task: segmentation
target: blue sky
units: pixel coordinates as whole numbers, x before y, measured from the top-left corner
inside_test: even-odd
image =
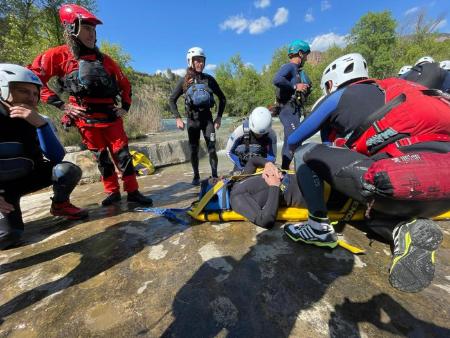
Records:
[[[450,0],[425,1],[407,0],[230,0],[165,1],[156,0],[98,0],[97,16],[105,23],[97,28],[98,39],[120,44],[132,57],[132,66],[139,71],[151,73],[169,68],[177,72],[186,68],[185,54],[190,47],[197,46],[203,47],[207,55],[207,72],[213,72],[215,66],[226,61],[238,52],[245,62],[253,64],[258,71],[271,60],[274,50],[298,38],[306,40],[311,43],[313,50],[324,50],[333,42],[339,44],[344,43],[344,38],[360,17],[370,11],[390,10],[397,21],[404,27],[422,10],[426,11],[429,17],[435,18],[442,14],[446,15],[437,31],[450,33]]]

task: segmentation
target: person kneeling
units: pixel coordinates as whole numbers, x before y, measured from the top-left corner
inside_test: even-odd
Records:
[[[79,181],[82,173],[79,167],[71,163],[62,161],[65,154],[62,146],[47,122],[37,111],[37,106],[39,99],[39,93],[42,83],[34,73],[23,67],[11,64],[0,64],[0,87],[1,91],[0,104],[0,249],[8,248],[18,242],[23,231],[24,227],[20,206],[20,197],[43,188],[53,185],[54,194],[50,211],[52,215],[65,217],[69,219],[81,219],[88,215],[87,211],[70,204],[69,196]]]

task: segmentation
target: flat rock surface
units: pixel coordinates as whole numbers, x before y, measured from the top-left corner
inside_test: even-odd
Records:
[[[390,250],[387,244],[369,240],[365,233],[351,226],[345,228],[344,237],[347,241],[366,250],[366,255],[356,256],[341,248],[331,250],[290,242],[283,234],[280,223],[273,230],[263,230],[247,222],[209,223],[183,225],[153,214],[136,212],[123,200],[120,205],[104,208],[98,206],[103,197],[101,183],[78,186],[73,195],[73,203],[90,209],[90,218],[85,221],[66,221],[49,215],[51,191],[47,190],[23,198],[22,203],[26,223],[23,246],[0,252],[0,337],[89,337],[93,336],[116,337],[146,336],[155,337],[370,337],[450,337],[450,222],[439,222],[445,235],[443,243],[437,253],[436,278],[431,286],[417,294],[402,293],[390,287],[388,280]],[[191,175],[189,167],[181,165],[162,169],[155,175],[138,179],[142,192],[151,194],[157,207],[187,207],[196,198],[198,189],[190,186]]]

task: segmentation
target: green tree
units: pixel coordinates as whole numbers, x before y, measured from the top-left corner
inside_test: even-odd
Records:
[[[381,78],[388,76],[394,72],[395,62],[393,57],[397,41],[395,29],[397,25],[390,12],[385,11],[378,13],[370,12],[360,18],[360,19],[352,29],[350,33],[348,50],[358,52],[364,56],[370,66],[369,71],[371,76]]]

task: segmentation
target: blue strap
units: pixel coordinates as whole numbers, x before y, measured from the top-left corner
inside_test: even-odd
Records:
[[[146,207],[139,207],[134,209],[134,211],[139,212],[145,212],[154,214],[165,217],[169,220],[174,221],[180,224],[185,225],[190,225],[190,222],[188,222],[180,218],[176,215],[176,212],[181,212],[185,213],[190,208],[168,208]]]

